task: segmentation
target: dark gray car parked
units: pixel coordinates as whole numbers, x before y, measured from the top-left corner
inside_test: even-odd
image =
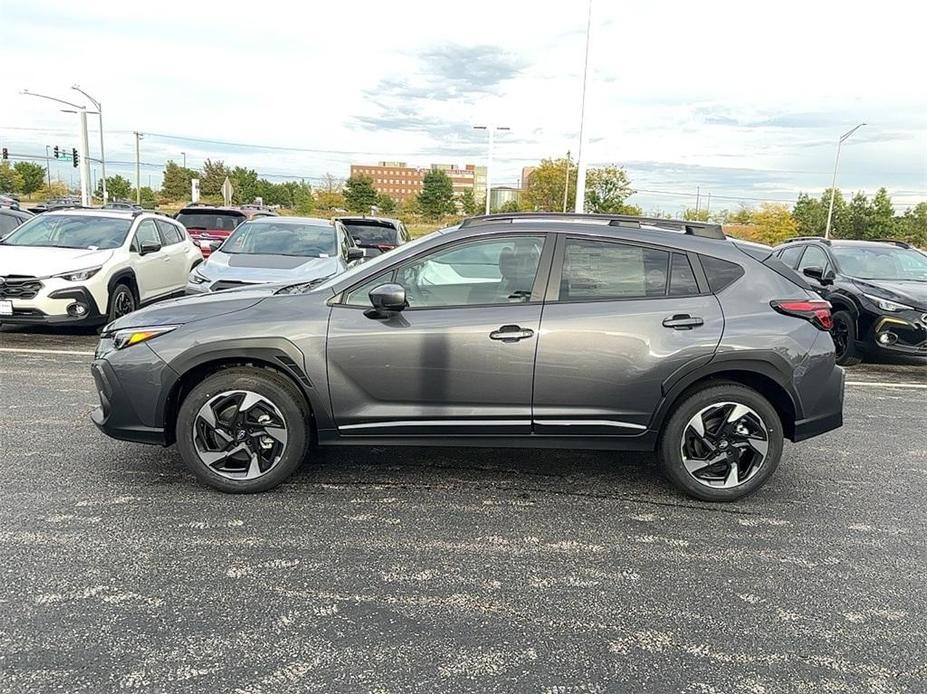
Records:
[[[413,241],[323,283],[241,289],[166,303],[132,313],[106,327],[92,369],[102,404],[91,416],[104,433],[127,440],[177,446],[196,477],[226,492],[266,491],[289,477],[304,460],[310,445],[431,445],[656,450],[667,475],[683,490],[699,499],[729,501],[758,490],[778,465],[785,437],[798,442],[842,425],[843,373],[834,360],[829,307],[793,272],[761,248],[737,246],[714,225],[628,217],[542,214],[481,216]]]

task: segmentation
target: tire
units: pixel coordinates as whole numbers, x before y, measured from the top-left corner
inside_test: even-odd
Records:
[[[234,367],[214,373],[195,386],[181,403],[176,424],[177,447],[186,465],[201,482],[226,493],[253,493],[272,489],[294,474],[305,458],[310,440],[309,409],[305,398],[287,378],[269,369],[254,367]],[[215,420],[215,428],[209,424],[210,412]],[[231,455],[222,455],[236,448],[241,450]]]
[[[133,311],[137,308],[137,303],[134,294],[129,286],[124,283],[119,283],[114,286],[109,295],[107,309],[107,323],[111,322]]]
[[[783,428],[778,414],[768,400],[751,388],[735,383],[722,382],[703,386],[683,396],[667,420],[662,432],[658,449],[660,465],[665,474],[676,487],[690,496],[703,501],[728,502],[737,500],[756,492],[769,478],[778,466],[783,448]],[[702,460],[716,460],[720,455],[729,457],[712,465],[703,465]],[[700,420],[706,437],[698,436],[696,419]],[[765,447],[765,451],[761,456],[758,450]]]
[[[855,321],[852,315],[846,310],[839,310],[832,314],[833,326],[831,333],[835,346],[836,363],[841,366],[853,366],[861,363],[862,359],[856,346],[857,334]]]

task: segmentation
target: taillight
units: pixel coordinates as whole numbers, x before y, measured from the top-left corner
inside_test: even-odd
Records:
[[[775,310],[783,314],[802,318],[809,321],[821,330],[828,331],[834,326],[831,313],[831,304],[823,300],[774,300],[769,303]]]

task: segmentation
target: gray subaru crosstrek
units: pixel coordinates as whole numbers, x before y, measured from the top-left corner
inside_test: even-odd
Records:
[[[91,417],[103,432],[123,440],[176,446],[197,478],[227,493],[268,490],[293,475],[312,445],[397,445],[574,448],[656,451],[665,473],[680,489],[699,499],[728,502],[758,490],[777,468],[786,438],[798,442],[841,426],[844,377],[834,358],[829,305],[764,247],[729,241],[717,225],[619,216],[531,214],[476,217],[414,241],[327,281],[236,290],[159,304],[121,318],[105,328],[92,367],[101,402]]]

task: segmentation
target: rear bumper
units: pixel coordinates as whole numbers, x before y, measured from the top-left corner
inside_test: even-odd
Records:
[[[792,434],[789,438],[794,442],[802,441],[836,429],[843,425],[843,410],[845,387],[845,373],[842,368],[834,366],[830,375],[819,387],[813,408],[805,408],[805,417],[795,422]]]

